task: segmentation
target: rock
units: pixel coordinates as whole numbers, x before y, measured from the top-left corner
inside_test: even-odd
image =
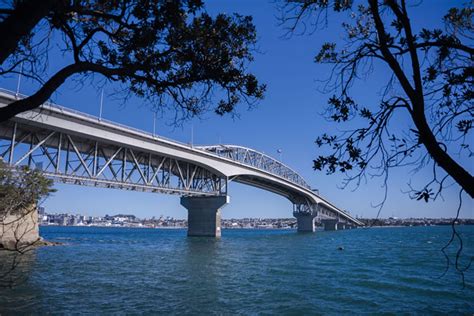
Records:
[[[37,247],[44,246],[59,246],[64,245],[64,243],[52,241],[47,241],[42,238],[35,243],[35,246],[39,246]]]
[[[31,205],[30,207],[26,208],[19,214],[7,214],[1,218],[0,227],[0,245],[4,248],[12,250],[30,246],[39,240],[38,215],[36,205]]]

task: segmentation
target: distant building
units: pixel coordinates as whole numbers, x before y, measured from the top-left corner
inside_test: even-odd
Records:
[[[40,206],[36,209],[38,210],[38,214],[39,218],[42,218],[45,214],[45,208]]]

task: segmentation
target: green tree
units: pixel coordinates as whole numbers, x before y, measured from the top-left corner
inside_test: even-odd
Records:
[[[45,177],[40,171],[28,169],[27,167],[15,168],[11,168],[2,160],[0,160],[0,224],[7,215],[17,215],[21,216],[25,210],[29,209],[32,205],[36,205],[42,200],[48,197],[50,193],[54,192],[54,189],[52,189],[53,181]]]
[[[0,159],[0,248],[21,252],[25,252],[39,239],[39,235],[37,223],[37,213],[36,211],[38,203],[48,197],[50,193],[55,191],[52,187],[53,181],[46,178],[39,170],[32,170],[26,167],[12,168]]]
[[[206,13],[202,0],[117,0],[113,1],[65,0],[18,0],[0,4],[0,32],[2,39],[0,50],[0,76],[19,73],[39,83],[39,89],[29,97],[15,101],[8,106],[0,109],[0,122],[7,120],[19,113],[36,108],[49,99],[53,93],[69,78],[79,76],[81,85],[90,76],[97,74],[108,80],[122,85],[125,99],[131,95],[138,96],[157,107],[168,107],[177,112],[177,117],[181,119],[211,110],[220,115],[232,112],[239,101],[251,105],[263,97],[265,86],[258,83],[256,77],[247,71],[247,65],[252,59],[252,48],[256,40],[256,32],[250,16],[217,14],[214,18]],[[50,76],[49,60],[55,47],[59,48],[67,64]],[[54,37],[62,40],[51,41]]]
[[[0,159],[0,286],[6,286],[11,287],[25,279],[29,268],[28,259],[31,259],[31,250],[38,246],[40,241],[37,223],[37,217],[36,206],[51,193],[55,191],[52,187],[53,182],[43,176],[41,172],[36,170],[31,170],[25,167],[19,168],[11,168]]]

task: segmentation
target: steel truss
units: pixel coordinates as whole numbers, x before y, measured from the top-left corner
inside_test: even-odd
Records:
[[[299,215],[304,215],[313,216],[316,220],[316,222],[320,222],[321,220],[330,219],[336,219],[340,222],[346,222],[346,220],[338,214],[324,207],[324,206],[313,203],[306,198],[301,200],[293,202],[293,214],[296,218],[298,214]]]
[[[137,148],[132,148],[103,142],[80,136],[36,128],[32,126],[15,122],[9,122],[0,126],[0,157],[12,167],[25,166],[42,170],[45,175],[57,181],[66,183],[151,192],[186,195],[220,195],[227,194],[227,179],[193,163],[144,151]]]
[[[216,154],[217,156],[233,160],[246,165],[252,166],[283,178],[291,182],[308,189],[311,189],[309,185],[305,182],[303,178],[293,170],[279,161],[263,153],[245,147],[232,145],[216,145],[212,146],[207,146],[195,147]]]
[[[317,204],[311,202],[307,199],[298,202],[294,202],[293,205],[293,214],[296,218],[297,215],[301,215],[301,214],[314,216],[314,217],[318,215],[318,208]]]

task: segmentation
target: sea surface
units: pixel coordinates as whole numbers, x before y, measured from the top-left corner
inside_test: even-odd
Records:
[[[61,246],[43,247],[25,255],[17,269],[24,277],[12,288],[0,287],[0,314],[75,314],[79,313],[100,314],[186,314],[193,315],[222,314],[282,314],[299,315],[322,314],[463,314],[472,315],[474,311],[474,265],[466,272],[464,286],[460,275],[451,267],[445,275],[446,261],[441,249],[450,238],[450,227],[431,227],[376,228],[302,234],[292,230],[224,230],[222,239],[204,238],[187,238],[185,230],[72,227],[41,227],[41,233],[45,239],[65,243]],[[463,239],[463,264],[474,256],[474,226],[457,227]],[[2,255],[2,267],[11,256]],[[455,254],[457,244],[448,251]]]

